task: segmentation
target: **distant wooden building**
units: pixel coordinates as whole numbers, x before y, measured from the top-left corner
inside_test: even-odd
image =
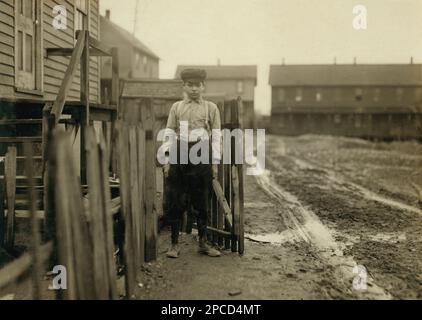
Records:
[[[100,16],[101,34],[101,40],[107,47],[117,47],[119,55],[119,75],[121,79],[159,79],[159,57],[135,36],[110,20],[110,12],[108,9],[105,16]],[[109,85],[111,77],[111,59],[102,59],[101,68],[101,76],[103,84],[103,91],[109,92]],[[107,94],[103,92],[103,95]]]
[[[368,65],[351,64],[353,65],[274,65],[270,67],[270,77],[269,82],[272,88],[272,95],[271,130],[276,133],[291,135],[304,134],[308,133],[387,138],[409,138],[421,136],[422,86],[422,64]]]
[[[240,66],[218,65],[214,66],[206,65],[195,66],[189,65],[181,65],[177,67],[175,78],[180,79],[181,71],[186,68],[200,68],[206,70],[207,74],[207,77],[205,93],[206,96],[225,96],[226,100],[231,100],[236,99],[240,96],[243,102],[242,117],[243,124],[245,128],[255,128],[254,118],[255,116],[254,108],[255,88],[257,84],[257,67],[249,65]]]

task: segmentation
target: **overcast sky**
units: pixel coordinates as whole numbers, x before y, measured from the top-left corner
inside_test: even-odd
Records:
[[[216,64],[219,58],[222,64],[251,64],[258,65],[258,86],[256,92],[256,107],[259,112],[268,114],[270,110],[270,88],[268,84],[268,76],[269,64],[281,64],[284,56],[286,64],[333,63],[335,56],[338,63],[351,63],[356,55],[358,63],[408,63],[413,55],[415,63],[422,63],[422,0],[139,0],[136,35],[160,57],[160,78],[173,78],[177,64]],[[136,0],[100,0],[100,10],[103,15],[106,9],[111,9],[111,20],[130,31],[134,29]],[[354,30],[352,23],[354,18],[353,7],[359,3],[367,7],[367,30]]]

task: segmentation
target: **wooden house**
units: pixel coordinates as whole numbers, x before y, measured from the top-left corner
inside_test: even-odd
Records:
[[[24,99],[47,101],[55,100],[71,57],[48,56],[46,49],[51,48],[68,48],[74,47],[76,40],[76,30],[81,30],[85,28],[90,32],[91,37],[98,39],[100,34],[99,25],[99,0],[1,0],[0,8],[0,97],[3,101],[7,98],[11,100]],[[89,97],[91,102],[99,102],[100,92],[100,71],[98,57],[91,57],[89,77],[90,83]],[[80,101],[80,81],[77,75],[74,80],[68,96],[69,101]]]
[[[118,54],[105,46],[100,41],[99,0],[1,0],[0,5],[0,157],[3,157],[9,146],[16,146],[20,155],[24,141],[32,143],[36,152],[40,155],[43,141],[42,126],[43,110],[55,117],[55,125],[73,126],[80,139],[84,130],[78,130],[80,124],[96,121],[110,121],[117,108],[118,83],[113,87],[114,97],[109,106],[100,105],[100,57],[113,55],[116,62]],[[114,66],[113,74],[118,73],[118,66]]]
[[[101,41],[105,46],[118,48],[119,60],[119,79],[159,79],[159,64],[160,58],[149,48],[135,36],[111,20],[110,15],[110,10],[106,10],[105,16],[100,16]],[[112,66],[111,59],[105,58],[101,60],[101,93],[103,103],[108,103],[110,96],[110,91],[112,71],[111,66]]]

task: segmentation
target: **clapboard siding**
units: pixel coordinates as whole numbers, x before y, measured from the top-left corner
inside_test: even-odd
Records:
[[[75,42],[74,37],[74,0],[43,0],[42,15],[42,20],[43,48],[55,48],[60,47],[67,48],[74,47]],[[15,89],[15,47],[15,13],[14,0],[0,0],[0,96],[16,96]],[[43,64],[43,83],[44,99],[51,100],[55,99],[61,84],[70,60],[70,58],[62,57],[44,57]],[[93,102],[99,102],[100,98],[100,79],[99,60],[95,57],[91,57],[90,62],[90,100]],[[100,40],[99,19],[99,0],[90,0],[89,17],[90,17],[89,28],[91,36]],[[55,17],[53,13],[53,8],[57,5],[63,5],[67,10],[67,30],[56,30],[53,26],[53,21]],[[69,95],[69,100],[80,100],[80,78],[78,74],[73,81]],[[22,93],[18,95],[22,98]]]
[[[0,95],[12,95],[14,92],[14,4],[13,0],[2,0],[0,3]]]
[[[44,39],[45,47],[73,47],[75,42],[74,37],[74,12],[73,1],[57,0],[44,0]],[[46,58],[44,72],[45,93],[47,99],[54,99],[59,89],[60,84],[68,65],[70,58],[56,57]],[[94,102],[99,102],[100,90],[98,85],[99,81],[99,66],[97,58],[91,58],[90,73],[90,100]],[[55,30],[52,26],[52,22],[54,18],[52,12],[55,5],[65,5],[68,12],[68,26],[67,30]],[[98,39],[98,18],[99,14],[98,7],[98,0],[90,0],[90,21],[89,23],[91,35]],[[69,100],[79,100],[80,96],[79,94],[80,80],[79,75],[73,80],[72,89],[69,94]]]

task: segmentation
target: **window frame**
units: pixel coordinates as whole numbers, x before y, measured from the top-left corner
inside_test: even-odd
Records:
[[[244,92],[244,85],[243,81],[239,80],[238,82],[237,80],[237,93],[239,94],[243,94]]]
[[[303,101],[303,88],[301,87],[297,87],[296,89],[295,98],[295,102],[299,103]]]
[[[283,103],[286,101],[286,90],[283,88],[278,88],[277,93],[277,98],[278,102]]]
[[[357,87],[354,91],[354,95],[355,101],[360,102],[364,101],[363,100],[364,93],[363,88]]]

